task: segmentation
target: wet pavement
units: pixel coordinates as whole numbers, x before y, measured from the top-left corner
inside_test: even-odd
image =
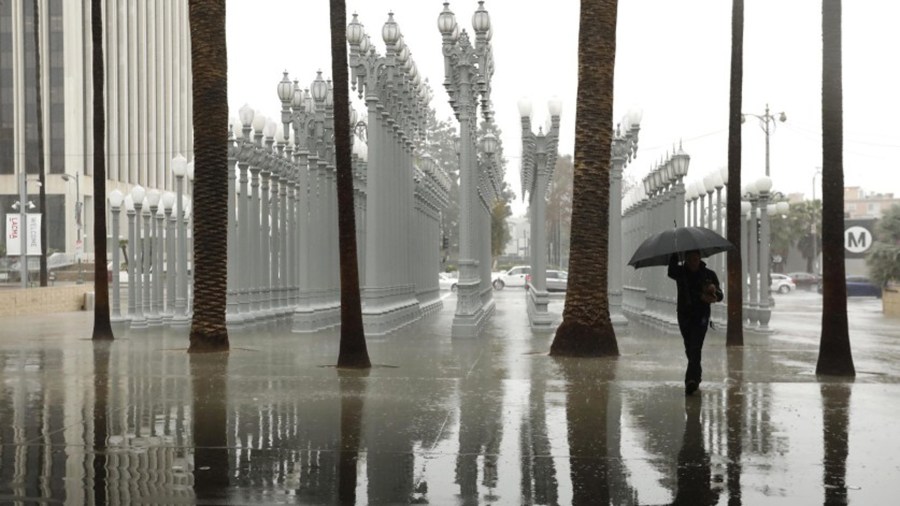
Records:
[[[393,335],[367,340],[374,368],[364,373],[335,370],[338,333],[291,335],[288,325],[231,333],[231,353],[188,356],[186,332],[131,331],[107,345],[89,342],[92,314],[76,313],[0,319],[0,503],[63,502],[69,504],[406,504],[893,504],[900,489],[900,401],[900,321],[882,317],[878,299],[849,300],[852,347],[858,374],[854,382],[814,376],[822,298],[814,293],[777,294],[771,336],[747,334],[744,348],[726,349],[722,333],[710,333],[704,352],[704,380],[697,395],[684,397],[682,380],[685,361],[680,339],[633,326],[618,340],[622,355],[616,359],[556,359],[546,356],[553,333],[533,333],[528,326],[524,294],[518,290],[496,292],[496,313],[479,340],[450,340],[450,326],[455,299],[449,296],[442,311]],[[550,311],[562,312],[562,299],[554,299]]]

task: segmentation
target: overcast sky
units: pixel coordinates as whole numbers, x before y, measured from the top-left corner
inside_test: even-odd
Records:
[[[724,0],[619,0],[614,116],[616,122],[634,105],[643,110],[638,157],[625,171],[638,180],[680,139],[691,158],[688,181],[726,165],[731,2]],[[821,166],[821,0],[752,0],[745,6],[743,112],[762,115],[768,102],[774,114],[784,110],[788,119],[771,134],[770,165],[775,191],[812,193],[815,170]],[[561,0],[539,4],[510,0],[487,0],[484,5],[491,15],[495,68],[491,94],[508,162],[506,179],[519,195],[521,133],[516,101],[525,96],[534,102],[534,128],[544,123],[547,100],[556,95],[563,101],[559,154],[574,153],[574,121],[577,86],[577,40],[579,1]],[[891,62],[900,45],[900,2],[885,0],[843,1],[845,186],[861,186],[869,192],[892,192],[900,198],[900,66]],[[306,88],[319,68],[330,74],[328,1],[322,0],[228,0],[229,103],[234,115],[243,103],[279,120],[276,85],[285,69]],[[381,53],[385,52],[380,30],[392,10],[419,69],[436,90],[433,105],[442,119],[452,115],[443,86],[443,58],[436,20],[443,7],[441,0],[347,0],[349,21],[355,11]],[[757,120],[749,116],[743,127],[743,180],[754,180],[765,173],[765,137]],[[469,0],[449,4],[461,26],[471,34],[471,17],[478,2]],[[513,211],[520,215],[525,209],[520,194]],[[817,197],[821,196],[820,178],[815,179]]]

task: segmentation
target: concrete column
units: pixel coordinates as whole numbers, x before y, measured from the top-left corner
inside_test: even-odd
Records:
[[[229,326],[235,326],[240,324],[242,319],[240,312],[239,295],[239,279],[238,224],[236,214],[236,172],[238,148],[236,142],[242,142],[233,137],[233,132],[229,132],[228,152],[227,207],[228,216],[227,227],[227,250],[228,254],[227,265],[226,321]],[[170,266],[168,278],[172,276],[173,272]],[[167,234],[167,244],[172,241],[168,239],[172,236]]]
[[[748,243],[749,247],[748,252],[749,296],[748,314],[750,327],[755,328],[759,319],[758,279],[758,243],[757,224],[758,202],[754,195],[750,200],[751,205],[748,234],[749,238]]]
[[[112,228],[111,232],[112,240],[112,296],[111,321],[115,323],[123,320],[120,302],[120,268],[119,247],[120,207],[111,207]]]
[[[621,190],[623,170],[626,160],[623,146],[617,148],[613,146],[614,156],[611,161],[609,202],[608,277],[608,294],[610,318],[615,328],[623,329],[627,327],[628,321],[624,315],[622,307],[622,285],[623,263],[622,256],[622,223]],[[619,142],[625,144],[624,140],[614,141],[614,145]]]
[[[183,199],[183,188],[184,176],[176,176],[176,221],[177,231],[176,235],[177,241],[176,264],[177,262],[176,277],[176,288],[175,309],[172,321],[172,326],[182,327],[190,324],[187,312],[187,250],[186,229],[184,225],[185,210]]]
[[[129,226],[129,236],[127,252],[128,254],[128,273],[129,277],[128,288],[128,297],[127,314],[124,319],[129,322],[136,313],[136,301],[137,297],[136,292],[137,269],[135,268],[137,255],[136,253],[137,239],[137,234],[135,221],[136,212],[134,208],[126,209],[127,218]]]
[[[135,310],[131,322],[131,328],[147,328],[147,323],[144,311],[144,305],[143,301],[144,295],[143,287],[144,281],[143,249],[144,239],[142,232],[142,202],[134,202],[135,214],[135,244],[133,249],[134,277],[129,279],[130,285],[132,282],[135,286],[134,292],[135,302],[134,306]]]
[[[236,200],[238,215],[237,231],[238,243],[238,250],[237,261],[240,269],[236,279],[237,283],[238,315],[241,323],[246,323],[250,312],[251,299],[250,288],[252,281],[252,271],[247,263],[252,259],[250,250],[252,241],[250,225],[250,200],[248,186],[249,154],[241,153],[244,160],[239,163],[239,194]],[[253,151],[248,140],[250,130],[249,126],[244,126],[242,139],[243,145],[242,150]]]
[[[759,195],[759,202],[758,206],[761,220],[758,258],[760,275],[759,276],[759,299],[758,318],[759,324],[758,331],[764,333],[768,333],[772,331],[768,326],[771,316],[769,285],[770,233],[770,225],[768,213],[769,192],[761,192]]]
[[[170,324],[174,315],[175,310],[177,270],[176,263],[176,218],[171,207],[164,208],[167,226],[165,235],[166,241],[166,259],[167,263],[166,288],[166,308],[163,319],[166,324]]]

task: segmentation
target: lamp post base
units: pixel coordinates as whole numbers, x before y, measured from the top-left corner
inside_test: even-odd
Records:
[[[417,321],[422,317],[422,312],[418,301],[415,295],[415,289],[413,285],[400,285],[391,287],[377,288],[364,287],[363,292],[364,305],[363,314],[363,321],[366,335],[383,336]]]
[[[548,307],[550,299],[548,292],[544,290],[537,290],[533,287],[529,285],[526,297],[527,299],[527,311],[532,329],[550,329],[554,326],[555,320],[553,316],[549,312]]]

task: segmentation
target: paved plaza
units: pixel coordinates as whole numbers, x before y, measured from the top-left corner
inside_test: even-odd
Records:
[[[93,315],[85,312],[3,318],[0,328],[0,503],[133,504],[498,504],[893,504],[900,489],[900,401],[900,322],[881,316],[879,299],[849,300],[852,347],[858,374],[854,382],[814,377],[822,296],[812,293],[777,294],[771,336],[747,334],[744,348],[726,349],[722,331],[710,332],[704,352],[704,380],[698,395],[684,397],[682,379],[685,362],[680,337],[633,326],[619,340],[621,356],[616,359],[556,359],[546,356],[553,334],[529,329],[524,290],[495,291],[496,313],[479,339],[450,339],[455,296],[445,296],[443,310],[395,333],[367,340],[374,368],[366,372],[336,371],[338,332],[292,335],[289,323],[232,333],[230,353],[188,356],[186,330],[122,331],[114,344],[94,344],[89,339]],[[563,299],[552,299],[549,310],[559,318]]]

